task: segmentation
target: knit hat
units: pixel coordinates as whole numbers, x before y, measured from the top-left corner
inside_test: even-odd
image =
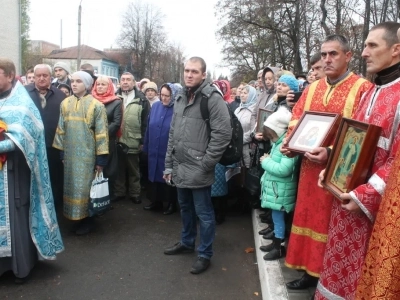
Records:
[[[143,92],[146,93],[148,89],[152,89],[157,92],[158,90],[157,86],[155,82],[151,82],[151,81],[145,84]]]
[[[71,73],[70,68],[65,62],[58,62],[54,65],[53,69],[54,71],[56,67],[61,68],[63,69],[69,74]]]
[[[269,116],[264,123],[264,127],[265,126],[273,130],[277,135],[279,137],[287,130],[289,122],[290,122],[292,115],[292,114],[286,107],[282,106],[280,106],[278,110]]]
[[[74,73],[73,72],[72,76],[77,76],[81,79],[85,86],[87,90],[90,90],[92,87],[93,83],[93,79],[90,75],[90,74],[84,71],[78,71]]]
[[[291,90],[295,91],[293,92],[298,92],[299,90],[299,84],[295,77],[291,75],[283,75],[279,78],[278,82],[282,82],[289,86]]]
[[[138,84],[138,86],[141,90],[148,82],[151,82],[150,79],[144,78],[140,80]]]

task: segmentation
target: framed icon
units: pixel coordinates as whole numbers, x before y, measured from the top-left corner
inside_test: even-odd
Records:
[[[340,200],[340,194],[349,192],[361,184],[365,183],[373,161],[374,155],[381,132],[381,128],[378,126],[353,120],[344,117],[341,122],[325,172],[325,176],[322,183],[324,187]]]
[[[292,152],[303,154],[312,150],[317,147],[324,147],[331,146],[332,141],[340,122],[341,118],[341,114],[310,111],[305,111],[296,126],[293,130],[288,138],[288,149]]]
[[[258,116],[256,130],[255,132],[258,133],[262,133],[263,131],[263,129],[264,123],[269,116],[273,113],[275,112],[270,110],[260,108],[258,114]]]

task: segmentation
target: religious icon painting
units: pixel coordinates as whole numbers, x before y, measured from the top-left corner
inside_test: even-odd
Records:
[[[256,129],[256,131],[254,132],[261,133],[263,132],[263,129],[264,123],[269,116],[273,113],[273,111],[261,108],[260,107],[258,114]]]
[[[317,147],[324,147],[331,146],[333,139],[340,122],[341,116],[340,114],[332,113],[327,113],[312,111],[307,111],[306,110],[288,138],[288,149],[293,152],[303,154],[311,151]]]
[[[340,194],[349,192],[361,184],[366,182],[374,156],[372,155],[375,151],[382,129],[378,126],[349,119],[344,117],[341,122],[325,172],[325,177],[323,183],[324,187],[340,200]]]

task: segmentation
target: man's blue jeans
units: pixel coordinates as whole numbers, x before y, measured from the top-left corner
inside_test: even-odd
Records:
[[[197,216],[199,219],[200,239],[200,243],[197,249],[198,253],[198,256],[210,259],[213,254],[212,244],[215,236],[215,219],[213,206],[211,200],[211,186],[203,188],[195,189],[177,188],[178,194],[178,201],[180,206],[182,222],[183,226],[181,236],[181,243],[185,246],[193,249],[195,246],[197,231]]]

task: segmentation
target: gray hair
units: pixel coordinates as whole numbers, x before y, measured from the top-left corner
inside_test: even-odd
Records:
[[[50,76],[52,73],[52,69],[50,65],[46,64],[39,64],[35,66],[33,71],[34,71],[35,74],[36,72],[36,70],[39,69],[47,68],[49,72]]]
[[[329,42],[333,42],[335,41],[339,43],[341,47],[342,51],[347,52],[351,51],[350,46],[348,41],[344,36],[335,34],[333,35],[331,35],[327,36],[323,42],[323,44]]]
[[[135,78],[133,74],[129,72],[125,72],[123,73],[122,73],[121,77],[124,75],[130,75],[132,78],[134,82],[135,80]]]

